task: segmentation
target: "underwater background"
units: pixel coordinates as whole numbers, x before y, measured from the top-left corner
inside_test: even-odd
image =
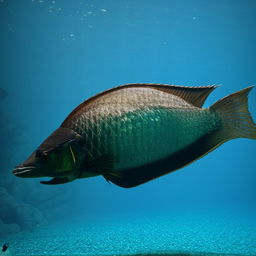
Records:
[[[205,107],[209,106],[224,96],[256,83],[255,63],[256,59],[256,0],[221,0],[214,1],[192,0],[55,0],[0,0],[0,198],[0,245],[9,242],[9,249],[0,255],[95,255],[209,255],[256,255],[256,175],[255,160],[256,144],[254,140],[240,139],[229,141],[205,157],[178,171],[131,189],[120,188],[100,177],[79,180],[59,186],[44,186],[39,183],[40,179],[21,179],[11,175],[13,167],[24,160],[47,136],[57,128],[71,111],[84,100],[111,87],[128,83],[159,83],[190,86],[221,85],[208,97]],[[256,120],[256,88],[249,95],[249,109]]]

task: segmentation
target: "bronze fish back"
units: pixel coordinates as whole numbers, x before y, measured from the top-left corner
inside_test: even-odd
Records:
[[[213,129],[218,122],[214,118],[208,117],[209,112],[193,105],[180,97],[170,93],[165,90],[160,90],[150,87],[127,86],[117,90],[113,90],[100,96],[86,102],[70,115],[63,124],[62,126],[73,130],[85,138],[87,153],[94,159],[100,158],[103,155],[113,155],[115,160],[114,169],[121,170],[143,165],[165,157],[186,146]],[[172,132],[172,127],[176,127],[176,133]],[[196,130],[191,130],[196,126]]]

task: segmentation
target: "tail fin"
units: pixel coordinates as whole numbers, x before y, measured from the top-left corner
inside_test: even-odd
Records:
[[[246,88],[230,95],[218,101],[209,108],[215,110],[221,118],[223,127],[222,131],[222,135],[223,139],[227,140],[241,137],[244,138],[256,139],[256,124],[254,123],[250,113],[248,109],[248,96],[249,92],[253,89],[253,86]]]

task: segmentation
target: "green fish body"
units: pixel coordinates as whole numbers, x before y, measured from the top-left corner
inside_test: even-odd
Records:
[[[95,96],[81,104],[68,116],[59,129],[71,131],[80,137],[82,142],[79,150],[71,150],[71,156],[75,162],[78,155],[83,160],[75,172],[74,178],[82,178],[99,175],[103,175],[108,180],[122,187],[133,187],[180,168],[203,156],[227,140],[240,137],[256,138],[256,129],[247,108],[247,96],[251,87],[229,96],[228,101],[224,98],[209,108],[202,108],[203,103],[212,90],[214,90],[215,86],[197,87],[185,87],[164,85],[142,84],[134,85],[126,85],[114,88]],[[236,130],[231,126],[235,123],[241,123],[241,129]]]
[[[73,130],[85,138],[87,154],[96,159],[102,156],[113,156],[115,160],[113,164],[114,171],[121,171],[125,169],[146,165],[168,156],[186,147],[201,137],[219,128],[221,124],[220,119],[216,114],[208,109],[203,109],[196,107],[177,96],[149,88],[128,88],[121,90],[117,90],[97,99],[90,104],[86,105],[77,113],[64,122],[62,126]]]

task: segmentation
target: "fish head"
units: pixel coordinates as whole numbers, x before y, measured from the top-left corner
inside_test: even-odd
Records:
[[[83,141],[82,137],[76,133],[72,130],[65,128],[59,128],[54,132],[32,153],[28,159],[19,165],[13,170],[13,174],[18,177],[27,178],[50,177],[61,177],[74,176],[76,173],[81,163],[83,155],[82,147]]]

